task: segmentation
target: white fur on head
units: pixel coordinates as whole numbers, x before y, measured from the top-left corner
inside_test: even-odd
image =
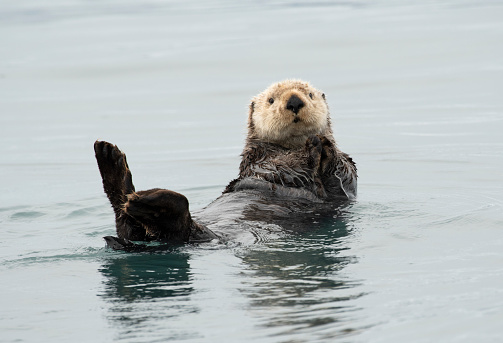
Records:
[[[310,135],[319,134],[332,137],[328,107],[323,93],[306,82],[298,80],[286,80],[272,85],[252,99],[248,121],[248,139],[256,139],[281,145],[288,148],[297,148],[303,146]],[[287,103],[292,95],[296,96],[305,104],[296,114],[287,109]]]

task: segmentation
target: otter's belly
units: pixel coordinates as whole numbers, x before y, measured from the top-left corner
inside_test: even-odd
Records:
[[[338,208],[347,201],[326,203],[305,198],[291,197],[291,193],[274,190],[254,189],[243,189],[238,191],[224,194],[201,210],[193,212],[193,216],[196,221],[206,226],[226,240],[230,240],[246,244],[250,244],[280,237],[288,233],[302,232],[315,230],[321,226],[332,222],[337,213]]]

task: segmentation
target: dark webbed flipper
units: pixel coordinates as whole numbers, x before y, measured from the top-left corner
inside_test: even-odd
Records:
[[[103,141],[96,141],[94,145],[95,154],[102,179],[105,192],[111,203],[116,213],[122,211],[122,206],[127,200],[126,196],[135,191],[132,181],[132,176],[128,166],[125,154],[120,151],[118,147],[107,142]]]
[[[122,208],[127,200],[127,195],[133,193],[135,189],[132,180],[132,176],[127,163],[125,154],[120,151],[118,147],[110,143],[103,141],[96,141],[94,145],[95,154],[102,179],[104,190],[113,208],[115,214],[117,233],[120,238],[124,238],[132,240],[145,240],[146,236],[146,232],[142,224],[126,214]]]
[[[189,242],[192,221],[189,210],[189,204],[187,198],[181,194],[169,190],[161,189],[150,189],[152,190],[141,191],[128,195],[128,200],[124,206],[124,212],[144,224],[148,236],[156,240],[174,242]]]
[[[172,243],[199,242],[206,242],[219,237],[210,230],[192,220],[189,209],[189,203],[187,199],[184,195],[170,190],[162,189],[150,189],[152,190],[141,191],[128,195],[128,200],[124,207],[124,212],[137,220],[143,224],[147,231],[147,236],[151,239]]]
[[[189,204],[187,198],[181,194],[166,189],[154,189],[136,192],[132,180],[132,176],[127,163],[125,154],[119,150],[117,146],[104,141],[96,141],[94,147],[97,161],[102,178],[105,192],[112,205],[115,213],[118,238],[110,237],[105,238],[109,247],[119,250],[132,250],[135,245],[129,241],[155,240],[172,243],[203,242],[218,238],[212,231],[192,220],[189,211]]]

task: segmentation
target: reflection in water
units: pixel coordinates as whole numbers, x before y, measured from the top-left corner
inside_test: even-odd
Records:
[[[263,327],[272,329],[275,335],[288,335],[306,334],[318,336],[318,338],[324,339],[349,334],[355,331],[350,322],[350,313],[356,309],[346,302],[362,295],[355,293],[353,289],[358,283],[341,276],[337,273],[348,264],[356,261],[352,256],[341,256],[341,251],[346,250],[342,239],[349,234],[343,216],[321,218],[315,230],[301,235],[291,235],[281,241],[276,241],[257,246],[243,254],[242,259],[249,267],[249,275],[241,291],[251,299],[251,308],[260,315],[260,323]]]
[[[102,274],[108,277],[105,283],[106,295],[108,299],[116,299],[121,301],[132,302],[136,300],[142,300],[187,295],[191,292],[189,277],[190,277],[188,259],[188,255],[177,253],[174,249],[166,252],[150,254],[141,253],[124,254],[108,259],[101,269]]]
[[[141,335],[151,338],[157,336],[163,340],[201,339],[210,331],[214,333],[217,321],[207,319],[206,314],[223,315],[218,311],[238,311],[235,315],[244,315],[253,328],[253,337],[243,338],[265,341],[276,340],[278,335],[283,339],[325,339],[352,333],[356,330],[351,325],[351,314],[355,309],[347,301],[360,296],[353,288],[359,283],[346,279],[338,273],[348,264],[356,260],[341,251],[346,250],[344,240],[350,233],[344,221],[346,204],[337,209],[311,217],[311,229],[284,235],[279,238],[241,247],[222,248],[182,247],[151,253],[123,253],[111,252],[100,271],[106,278],[102,295],[109,307],[107,316],[112,326],[118,329],[120,338],[133,341],[140,339]],[[236,308],[224,304],[244,304]],[[222,289],[227,296],[222,298]]]
[[[107,259],[100,270],[105,277],[104,290],[101,295],[110,305],[107,317],[113,326],[118,327],[120,339],[137,339],[148,331],[161,332],[168,319],[195,311],[194,305],[190,303],[189,296],[192,291],[191,278],[188,261],[189,255],[172,249],[150,253],[127,253],[127,254],[112,252],[111,257]]]

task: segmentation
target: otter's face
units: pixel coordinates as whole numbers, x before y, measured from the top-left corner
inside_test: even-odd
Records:
[[[249,123],[249,136],[264,141],[278,144],[288,148],[297,148],[303,146],[310,135],[319,134],[325,134],[330,128],[328,108],[325,99],[325,95],[306,82],[291,80],[286,80],[272,85],[254,98],[250,107]]]

